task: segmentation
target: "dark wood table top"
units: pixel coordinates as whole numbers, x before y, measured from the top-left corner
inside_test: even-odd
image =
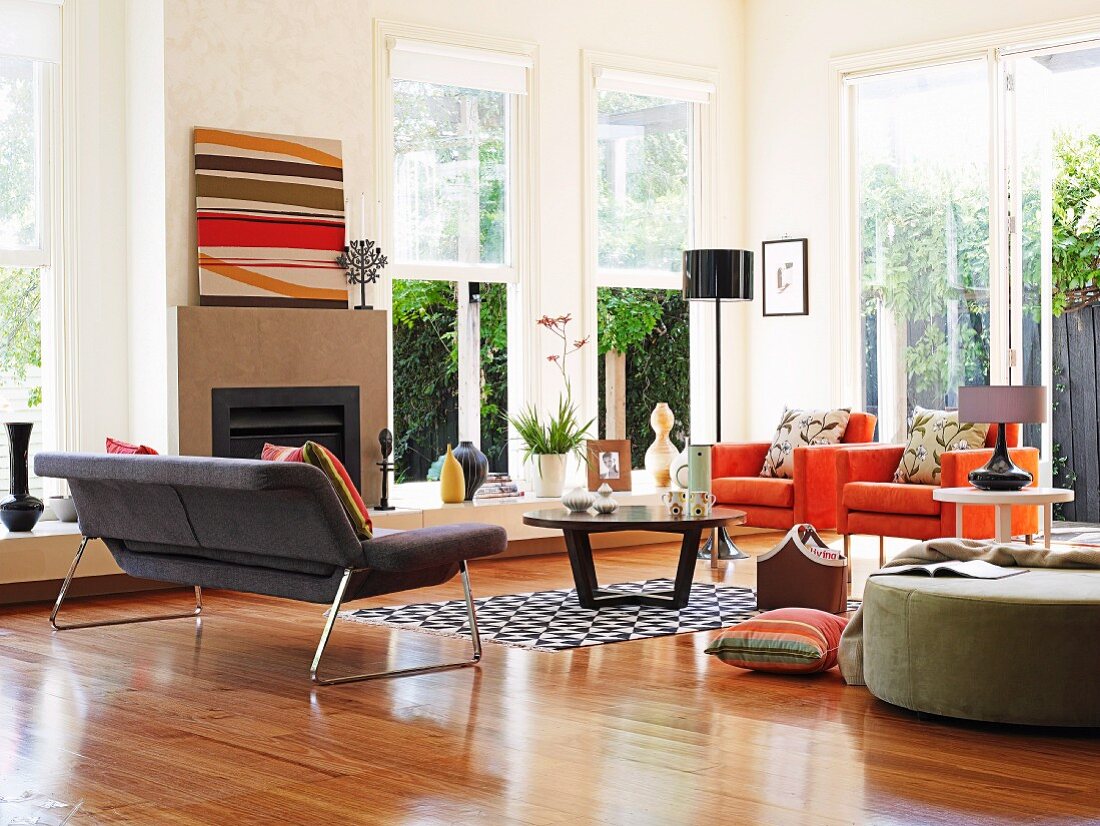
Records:
[[[561,507],[528,512],[523,515],[523,523],[529,526],[581,531],[593,533],[632,530],[646,530],[677,533],[720,527],[738,526],[744,523],[747,517],[744,511],[718,506],[714,507],[710,515],[703,517],[686,516],[671,517],[664,506],[647,506],[629,505],[621,506],[613,514],[598,514],[590,511],[575,513]]]

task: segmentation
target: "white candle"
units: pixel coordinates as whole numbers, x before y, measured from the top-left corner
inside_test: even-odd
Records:
[[[350,221],[351,217],[350,212],[350,199],[345,196],[344,203],[345,212],[344,217],[344,244],[345,248],[350,247]]]
[[[360,219],[360,239],[367,239],[366,222],[365,218],[366,214],[366,201],[365,192],[361,192]]]

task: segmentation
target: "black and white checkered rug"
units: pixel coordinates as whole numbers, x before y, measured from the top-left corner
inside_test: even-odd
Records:
[[[559,651],[610,643],[726,628],[749,619],[757,613],[755,593],[749,588],[694,582],[688,606],[678,611],[646,606],[612,606],[596,610],[582,609],[572,588],[521,594],[489,597],[476,600],[478,623],[482,640],[508,646],[545,651]],[[362,609],[340,613],[342,619],[374,625],[417,630],[444,636],[470,638],[464,600],[448,601]],[[624,583],[608,587],[627,592],[666,591],[674,586],[670,579],[655,579],[644,582]],[[851,602],[848,609],[855,610],[859,603]]]

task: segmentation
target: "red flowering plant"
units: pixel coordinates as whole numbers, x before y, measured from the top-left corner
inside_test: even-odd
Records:
[[[559,397],[557,410],[544,421],[533,405],[528,405],[520,414],[508,418],[524,445],[524,459],[528,461],[532,456],[573,454],[584,462],[583,445],[594,422],[594,418],[582,424],[577,407],[571,396],[571,386],[566,367],[567,358],[585,346],[590,338],[571,339],[566,328],[572,318],[570,314],[555,317],[543,316],[535,323],[560,339],[561,352],[547,356],[547,361],[551,362],[561,373],[565,390]]]

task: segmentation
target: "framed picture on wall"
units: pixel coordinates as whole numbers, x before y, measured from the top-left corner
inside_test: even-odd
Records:
[[[631,440],[588,440],[587,445],[588,488],[594,492],[605,482],[614,491],[631,491]]]
[[[766,241],[762,243],[763,316],[787,316],[808,315],[808,301],[807,238]]]

